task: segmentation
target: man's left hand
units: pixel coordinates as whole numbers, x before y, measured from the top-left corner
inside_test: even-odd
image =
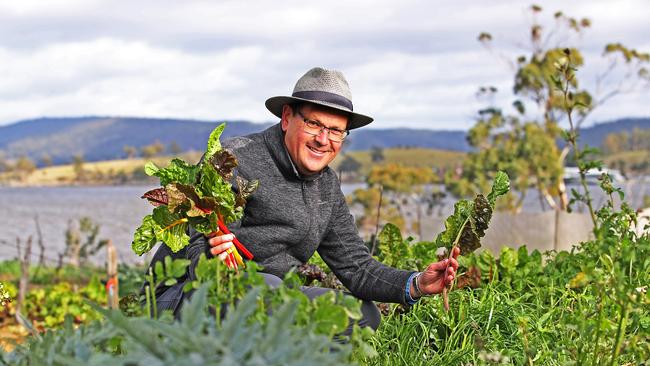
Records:
[[[441,293],[446,286],[454,280],[458,266],[457,258],[460,253],[460,249],[458,247],[454,247],[451,258],[444,259],[429,265],[424,272],[421,273],[418,278],[418,286],[423,295],[428,295]],[[413,295],[413,288],[411,292]]]

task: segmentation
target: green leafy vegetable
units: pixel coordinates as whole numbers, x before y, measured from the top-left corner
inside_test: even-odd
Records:
[[[158,238],[173,250],[172,251],[176,252],[189,244],[189,237],[186,233],[188,219],[179,214],[174,214],[165,206],[159,206],[154,209],[153,214],[153,220],[156,224],[156,238]]]
[[[447,248],[450,253],[453,246],[460,246],[462,254],[467,254],[479,248],[480,246],[480,238],[484,236],[489,224],[497,197],[504,195],[509,191],[510,183],[507,174],[499,171],[496,176],[490,193],[486,197],[481,194],[477,195],[473,201],[465,200],[458,201],[455,205],[454,213],[445,220],[445,230],[437,236],[435,241],[437,245]]]
[[[221,124],[212,131],[210,135],[208,140],[207,147],[204,159],[209,160],[216,152],[221,150],[220,137],[225,127],[225,124]]]
[[[237,166],[237,159],[233,154],[226,150],[221,150],[214,154],[209,160],[209,161],[212,166],[224,179],[229,180],[232,178],[232,173],[233,169]]]
[[[481,247],[480,238],[484,236],[489,224],[497,197],[505,194],[509,191],[510,185],[508,176],[502,172],[498,172],[496,176],[490,193],[486,197],[480,194],[476,196],[473,201],[465,200],[461,200],[455,204],[454,213],[445,220],[445,230],[437,236],[435,243],[440,247],[446,248],[449,256],[451,259],[454,247],[458,246],[463,254],[468,254]],[[443,290],[444,308],[449,311],[448,293],[448,289],[446,286]]]
[[[407,242],[403,240],[400,230],[395,224],[387,223],[382,229],[378,236],[379,248],[384,257],[383,262],[390,266],[395,267],[399,265],[404,259],[409,257],[409,247]]]
[[[194,184],[197,178],[197,173],[201,170],[199,166],[189,164],[180,159],[173,159],[170,163],[168,167],[160,169],[150,162],[145,167],[145,171],[148,175],[159,177],[161,186],[165,186],[170,183],[174,182],[184,184]],[[147,166],[149,166],[149,170],[147,170]]]
[[[249,181],[244,178],[238,175],[236,178],[238,189],[236,197],[236,206],[240,207],[244,206],[249,196],[258,188],[259,184],[258,180]]]
[[[241,219],[246,200],[258,186],[258,181],[249,182],[237,176],[237,194],[229,182],[237,165],[236,157],[230,152],[222,149],[219,139],[226,125],[222,124],[211,133],[204,158],[196,165],[190,164],[180,159],[173,159],[167,167],[161,168],[150,162],[145,165],[145,173],[160,178],[161,187],[146,192],[143,196],[155,207],[152,215],[147,215],[135,233],[132,248],[135,253],[141,255],[151,250],[156,243],[162,240],[172,251],[177,252],[189,244],[188,224],[201,233],[208,234],[224,230],[226,224]],[[250,259],[252,255],[242,247],[237,247],[245,252]],[[239,257],[239,253],[234,253],[235,258]]]
[[[155,232],[155,223],[153,219],[152,215],[148,215],[143,218],[141,226],[137,229],[134,235],[134,239],[132,243],[132,249],[136,254],[141,255],[151,250],[158,240],[157,240]]]

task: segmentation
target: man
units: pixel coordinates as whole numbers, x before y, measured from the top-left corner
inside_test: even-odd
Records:
[[[194,269],[201,254],[225,259],[235,235],[252,252],[255,261],[262,265],[266,283],[276,287],[288,271],[306,262],[317,251],[351,294],[363,301],[361,326],[379,327],[380,315],[372,301],[414,304],[420,296],[440,293],[453,279],[458,265],[455,252],[453,258],[432,264],[423,272],[404,271],[385,266],[372,258],[357,231],[335,173],[327,166],[338,154],[349,131],[370,124],[374,119],[353,111],[350,89],[342,73],[314,67],[298,80],[291,96],[272,97],[265,102],[268,110],[281,119],[280,123],[262,132],[225,141],[223,146],[233,152],[239,163],[234,174],[249,180],[258,179],[260,183],[259,187],[248,200],[242,221],[229,227],[234,234],[216,236],[210,239],[190,228],[190,245],[182,252],[191,262],[188,279],[195,280]],[[164,308],[178,309],[177,295],[167,293],[160,296],[158,301]],[[303,287],[303,292],[312,299],[331,290],[317,287]],[[161,249],[156,257],[162,257],[169,250]]]

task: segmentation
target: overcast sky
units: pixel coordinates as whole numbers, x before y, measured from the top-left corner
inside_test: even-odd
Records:
[[[310,67],[320,66],[342,70],[351,84],[355,111],[375,117],[374,128],[404,127],[438,129],[466,129],[472,126],[477,110],[486,105],[474,96],[479,86],[494,85],[500,90],[493,102],[505,108],[511,104],[512,70],[506,60],[527,53],[527,30],[534,20],[529,2],[510,0],[474,1],[262,1],[188,1],[0,0],[0,125],[41,116],[82,116],[91,115],[189,118],[204,120],[244,119],[262,123],[277,120],[264,108],[264,100],[273,95],[290,95],[296,80]],[[593,86],[597,71],[606,68],[609,61],[601,57],[605,43],[621,42],[640,51],[650,52],[650,0],[582,0],[578,1],[537,1],[545,9],[537,18],[548,30],[553,26],[553,13],[561,9],[568,16],[591,18],[592,27],[581,36],[567,38],[568,44],[582,48],[587,63],[580,73],[585,86]],[[590,122],[633,116],[650,117],[650,89],[619,95],[597,110]],[[476,37],[485,30],[494,36],[492,52],[481,46]]]

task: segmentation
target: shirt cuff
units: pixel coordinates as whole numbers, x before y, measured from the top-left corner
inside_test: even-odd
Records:
[[[409,277],[406,283],[405,290],[405,297],[407,304],[412,305],[414,305],[420,299],[413,299],[411,296],[410,291],[412,282],[414,277],[420,273],[421,272],[413,272]]]

